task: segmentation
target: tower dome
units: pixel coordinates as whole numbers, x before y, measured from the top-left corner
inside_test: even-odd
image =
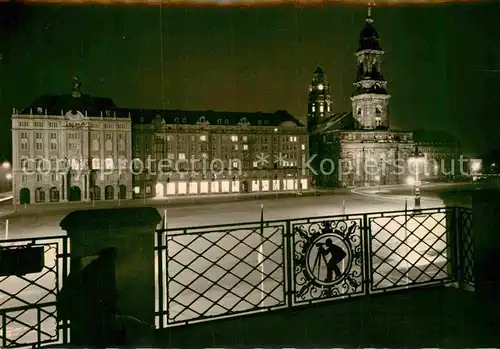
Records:
[[[364,50],[381,50],[380,39],[378,33],[373,25],[373,20],[371,16],[371,5],[368,10],[368,14],[365,21],[365,25],[360,34],[357,53]]]

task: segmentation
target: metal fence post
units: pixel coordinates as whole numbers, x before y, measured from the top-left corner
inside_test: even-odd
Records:
[[[157,281],[158,293],[158,318],[159,316],[158,323],[158,328],[161,329],[164,327],[164,317],[163,312],[164,308],[163,299],[163,280],[164,276],[163,269],[163,248],[164,250],[163,241],[163,234],[167,235],[167,231],[156,231],[157,237],[157,253],[158,277]]]
[[[63,261],[62,266],[63,276],[61,280],[62,280],[62,285],[60,286],[64,286],[64,282],[68,276],[69,272],[68,269],[69,257],[68,248],[69,238],[66,236],[62,238],[62,253],[63,251],[62,257],[61,257]],[[70,338],[68,338],[69,329],[68,320],[64,319],[62,323],[62,339],[64,344],[65,344],[69,343]],[[62,288],[58,288],[58,293],[61,289]]]
[[[460,270],[461,264],[461,256],[460,245],[461,234],[458,222],[459,219],[458,208],[454,207],[446,211],[447,216],[447,252],[448,260],[451,260],[451,274],[453,282],[456,286],[460,287],[461,279],[461,274]]]
[[[294,255],[293,237],[293,233],[290,220],[287,220],[285,226],[285,242],[286,269],[285,267],[286,279],[285,288],[286,300],[288,307],[293,307],[293,302],[294,286],[293,284],[294,280],[293,273],[294,275],[293,262]]]
[[[370,288],[372,283],[372,279],[373,273],[371,259],[371,236],[370,232],[369,219],[366,213],[363,216],[361,231],[362,244],[361,245],[363,249],[362,257],[363,259],[362,264],[363,262],[364,276],[364,294],[370,294]]]

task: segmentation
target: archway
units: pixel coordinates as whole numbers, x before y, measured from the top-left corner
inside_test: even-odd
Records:
[[[126,199],[127,189],[128,188],[124,185],[120,185],[119,188],[119,198],[122,199]]]
[[[156,186],[155,191],[156,189],[156,197],[164,197],[164,185],[161,183],[157,183]]]
[[[69,201],[81,201],[81,189],[77,186],[73,186],[72,188],[71,186]]]
[[[20,204],[30,204],[30,190],[27,188],[24,188],[20,189]]]
[[[114,190],[113,186],[109,185],[105,187],[105,199],[108,200],[113,200],[114,198]]]
[[[58,202],[59,200],[59,189],[58,191],[57,187],[51,187],[49,191],[50,202]]]
[[[37,203],[41,203],[45,202],[45,191],[44,189],[39,187],[35,189],[35,202]]]

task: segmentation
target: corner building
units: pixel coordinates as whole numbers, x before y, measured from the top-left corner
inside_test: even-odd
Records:
[[[111,99],[94,97],[81,93],[81,82],[75,79],[72,93],[63,95],[45,95],[40,97],[27,108],[20,110],[14,109],[12,117],[13,181],[13,192],[15,203],[22,204],[56,202],[127,199],[132,198],[132,177],[127,165],[119,169],[119,161],[125,163],[131,159],[131,119],[127,116],[119,116],[115,111],[116,107]]]
[[[117,112],[122,115],[132,114],[133,146],[133,156],[144,164],[144,170],[134,175],[134,198],[164,197],[182,195],[203,195],[231,193],[248,193],[294,191],[307,190],[310,185],[310,175],[306,168],[302,168],[308,153],[308,136],[306,127],[286,111],[278,111],[274,113],[246,113],[211,111],[157,110],[134,110],[124,109]]]
[[[390,96],[382,68],[382,59],[384,52],[381,47],[379,36],[373,25],[370,8],[365,25],[361,32],[355,59],[357,70],[351,98],[352,109],[348,112],[331,113],[332,105],[327,77],[322,67],[318,67],[314,73],[309,89],[308,122],[308,130],[310,137],[310,158],[315,169],[314,180],[317,187],[340,187],[367,186],[405,183],[408,176],[415,173],[416,169],[410,169],[408,159],[414,151],[422,151],[429,165],[421,165],[427,177],[442,177],[442,169],[433,165],[430,172],[428,166],[438,160],[440,166],[452,166],[451,161],[441,161],[456,158],[459,152],[458,143],[452,139],[443,140],[439,138],[420,142],[412,132],[394,130],[390,128]]]

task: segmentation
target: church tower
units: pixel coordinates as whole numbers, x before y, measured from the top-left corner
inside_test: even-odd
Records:
[[[380,45],[379,36],[373,25],[373,20],[371,16],[371,6],[369,6],[365,26],[361,32],[360,36],[358,49],[355,55],[357,59],[357,77],[354,86],[354,92],[351,96],[353,117],[358,121],[361,129],[389,129],[389,102],[390,96],[387,91],[387,84],[382,73],[381,66],[381,62],[384,52]]]
[[[308,109],[308,130],[310,132],[327,117],[330,115],[331,107],[331,99],[328,82],[326,76],[322,67],[318,65],[309,88]]]

